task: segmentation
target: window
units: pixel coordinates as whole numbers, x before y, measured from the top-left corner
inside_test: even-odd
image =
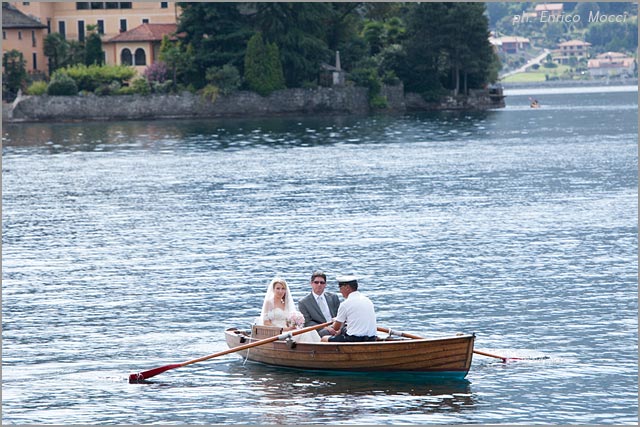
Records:
[[[35,53],[32,53],[32,56],[33,70],[37,70],[37,53],[33,52]]]
[[[47,20],[47,34],[50,34],[51,32],[51,20],[49,17]]]
[[[35,32],[34,30],[31,31],[32,39],[32,47],[36,47],[37,45],[36,37]]]
[[[168,8],[168,2],[160,2],[161,8]]]
[[[119,3],[117,2],[106,2],[106,9],[118,9],[119,7]]]
[[[85,40],[85,25],[83,20],[79,20],[78,23],[78,39],[80,42],[84,42]]]
[[[132,2],[119,2],[119,5],[120,9],[131,9],[132,7]]]
[[[135,50],[135,58],[134,65],[138,66],[145,65],[146,65],[146,54],[144,50],[145,49],[139,48]]]
[[[3,31],[3,40],[6,40],[6,31]]]
[[[127,30],[127,20],[125,19],[120,19],[120,32],[126,32]]]
[[[23,6],[29,6],[30,4],[30,2],[22,2]]]
[[[121,64],[124,65],[133,65],[132,62],[132,56],[131,51],[127,48],[126,48],[122,50],[121,55]]]
[[[104,2],[91,2],[91,9],[103,9],[104,7]]]
[[[18,33],[18,39],[21,40],[22,40],[22,33],[20,30]]]
[[[90,3],[88,2],[76,2],[76,9],[79,10],[83,10],[90,9]]]
[[[104,25],[104,20],[97,20],[97,23],[98,33],[103,35],[105,34]]]
[[[58,31],[65,40],[66,38],[66,23],[63,21],[59,21],[58,24]]]
[[[149,19],[147,18],[143,18],[142,21],[143,24],[147,24],[149,23]]]

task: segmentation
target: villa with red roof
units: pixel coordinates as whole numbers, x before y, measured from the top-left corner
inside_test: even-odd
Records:
[[[177,28],[177,24],[158,24],[144,23],[128,31],[125,31],[103,42],[103,46],[106,56],[106,62],[109,64],[133,66],[141,74],[146,67],[153,63],[158,61],[160,46],[163,38],[166,34],[172,40],[177,40],[176,34]]]

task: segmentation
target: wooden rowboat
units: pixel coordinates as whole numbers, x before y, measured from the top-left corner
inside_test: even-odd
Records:
[[[380,338],[374,342],[342,343],[314,343],[296,342],[291,339],[278,340],[237,352],[247,360],[274,366],[310,370],[353,372],[370,372],[389,374],[405,374],[456,379],[463,379],[469,371],[472,359],[475,335],[465,334],[442,338],[406,339],[392,337]],[[251,331],[232,328],[225,330],[226,341],[230,349],[281,334],[282,330],[276,327],[254,325]]]

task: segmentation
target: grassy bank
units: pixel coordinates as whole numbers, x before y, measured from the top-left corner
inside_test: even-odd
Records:
[[[547,80],[556,78],[558,79],[563,77],[564,73],[568,71],[570,67],[565,65],[559,65],[555,68],[546,68],[541,66],[538,70],[534,70],[530,68],[525,72],[511,75],[501,80],[506,83],[528,83],[543,82]]]

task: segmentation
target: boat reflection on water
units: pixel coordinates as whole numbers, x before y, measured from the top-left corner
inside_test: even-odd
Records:
[[[367,400],[371,399],[384,401],[386,407],[392,402],[404,407],[403,411],[412,409],[420,414],[429,411],[438,411],[445,408],[449,411],[456,411],[473,406],[475,402],[471,389],[471,383],[467,380],[439,378],[421,378],[413,374],[405,374],[400,377],[381,373],[335,372],[300,370],[268,366],[250,361],[245,364],[238,362],[229,365],[229,374],[243,376],[251,385],[251,389],[255,392],[259,390],[263,397],[277,401],[288,400],[293,396],[304,401],[321,400],[325,402],[343,401],[346,396],[352,401],[362,399]],[[358,410],[353,406],[351,410]]]

